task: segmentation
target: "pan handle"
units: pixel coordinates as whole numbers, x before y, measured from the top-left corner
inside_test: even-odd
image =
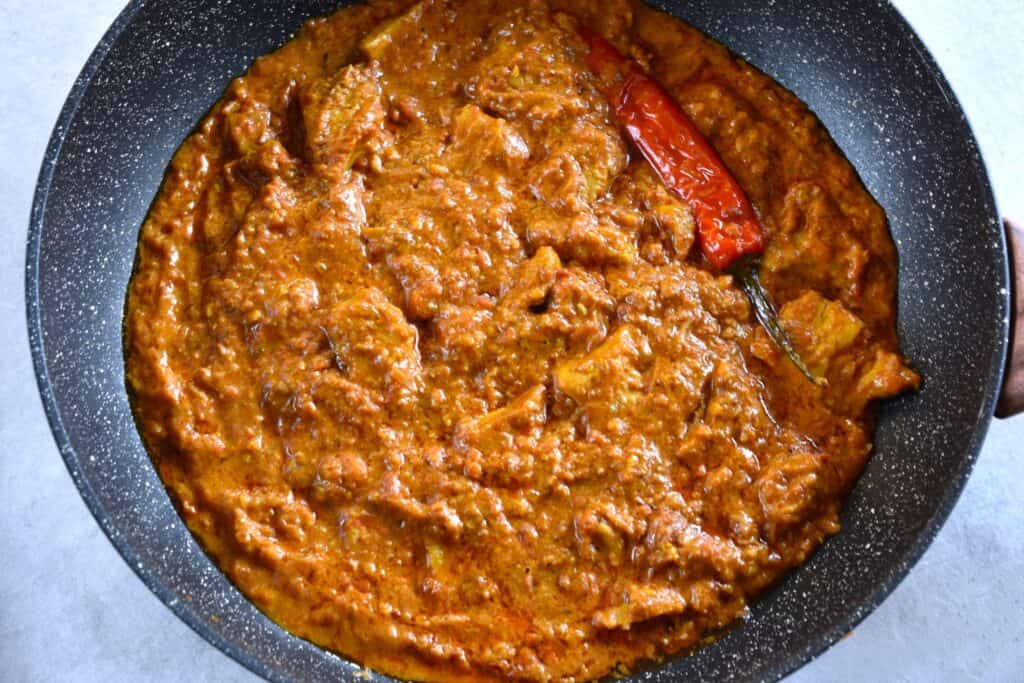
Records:
[[[1010,348],[1007,366],[995,413],[998,418],[1006,418],[1024,412],[1024,225],[1006,218],[1005,225],[1011,262],[1011,290],[1013,294],[1010,323]]]

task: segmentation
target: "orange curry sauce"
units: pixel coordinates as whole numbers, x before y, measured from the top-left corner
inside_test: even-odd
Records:
[[[863,467],[871,446],[870,403],[918,384],[898,353],[894,322],[895,254],[883,213],[813,115],[794,96],[687,25],[627,0],[384,0],[309,22],[284,48],[255,62],[178,151],[142,232],[126,315],[127,372],[140,431],[181,514],[208,553],[254,603],[288,630],[374,669],[415,680],[585,680],[688,648],[743,615],[749,601],[837,532],[842,499]],[[660,79],[731,168],[763,220],[769,239],[760,272],[802,357],[828,386],[812,386],[768,340],[732,279],[708,266],[694,247],[693,215],[627,146],[585,64],[577,21],[601,33]]]

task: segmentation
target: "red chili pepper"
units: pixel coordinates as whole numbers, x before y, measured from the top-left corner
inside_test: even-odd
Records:
[[[707,260],[717,269],[725,271],[745,256],[759,256],[764,250],[764,231],[745,193],[717,153],[668,93],[633,61],[623,55],[605,39],[585,27],[580,27],[580,33],[590,49],[587,64],[598,76],[616,119],[668,188],[689,204],[694,214],[699,244]]]

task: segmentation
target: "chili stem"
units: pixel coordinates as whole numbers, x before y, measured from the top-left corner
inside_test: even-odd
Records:
[[[777,347],[779,347],[808,380],[817,385],[825,385],[827,381],[814,375],[801,358],[792,343],[788,335],[779,323],[777,312],[760,280],[758,273],[758,258],[745,258],[736,263],[730,271],[736,278],[751,304],[757,319]]]

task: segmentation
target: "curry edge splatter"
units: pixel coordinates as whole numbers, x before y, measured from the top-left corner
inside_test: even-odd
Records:
[[[749,601],[837,532],[840,503],[870,454],[871,402],[918,385],[899,354],[895,330],[895,253],[882,213],[810,111],[778,85],[687,25],[629,1],[453,2],[371,2],[308,23],[296,38],[238,79],[177,153],[142,231],[125,321],[127,369],[139,426],[163,480],[191,530],[227,575],[269,616],[302,637],[388,674],[422,680],[587,680],[685,650],[742,617]],[[763,334],[735,282],[713,271],[694,247],[694,216],[626,145],[585,62],[577,22],[602,34],[662,82],[735,174],[761,217],[769,237],[760,273],[800,354],[828,386],[810,385]]]

